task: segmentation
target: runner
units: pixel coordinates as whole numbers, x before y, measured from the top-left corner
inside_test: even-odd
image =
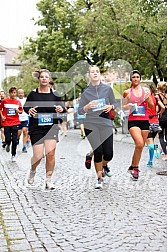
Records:
[[[30,115],[29,126],[29,133],[33,150],[33,155],[31,159],[31,168],[28,177],[28,183],[32,185],[34,183],[34,179],[36,171],[36,169],[40,162],[43,157],[44,152],[46,156],[46,165],[45,163],[46,171],[46,177],[45,188],[50,190],[55,189],[55,187],[52,180],[52,176],[54,171],[55,163],[55,156],[56,144],[58,141],[58,133],[59,129],[58,124],[59,119],[56,115],[59,113],[66,112],[62,105],[61,99],[57,92],[52,90],[48,85],[51,77],[50,73],[47,69],[43,69],[36,72],[37,77],[39,82],[39,87],[32,91],[30,93],[27,97],[26,102],[24,106],[24,110]]]
[[[85,133],[91,146],[94,153],[94,165],[96,170],[97,176],[97,182],[95,186],[96,189],[100,189],[103,188],[103,183],[102,172],[103,168],[109,170],[111,169],[107,166],[108,162],[112,160],[113,156],[113,134],[112,121],[109,116],[109,111],[115,109],[116,103],[113,91],[110,86],[105,84],[101,83],[100,79],[101,77],[99,68],[96,66],[91,66],[89,70],[89,74],[90,82],[86,89],[83,92],[79,101],[79,105],[78,112],[80,114],[85,114],[86,112],[86,117],[84,121],[84,125]]]
[[[2,125],[4,128],[5,139],[6,147],[6,151],[9,152],[10,152],[10,145],[12,141],[11,155],[12,154],[11,160],[12,162],[16,162],[16,157],[17,141],[18,131],[20,123],[19,116],[20,113],[22,113],[22,106],[20,102],[16,99],[16,87],[11,87],[9,90],[9,97],[3,99],[0,105],[0,110],[1,116],[2,122],[1,120]]]
[[[91,164],[93,155],[93,151],[91,149],[90,152],[86,154],[85,162],[85,166],[87,169],[91,169]],[[115,110],[110,110],[109,113],[110,118],[113,122],[113,127],[115,130],[115,134],[117,134],[117,130],[114,122],[114,119],[116,112]],[[110,177],[112,176],[111,170],[110,172],[110,169],[107,168],[109,167],[105,167],[105,169],[103,169],[102,173],[102,177],[105,177],[106,174],[109,178]]]
[[[158,84],[158,94],[160,101],[164,104],[165,108],[164,112],[160,115],[159,119],[159,123],[162,129],[162,130],[159,134],[160,146],[161,144],[162,149],[164,154],[162,160],[167,161],[167,83],[165,82],[161,82],[159,83]]]
[[[19,139],[22,133],[23,133],[23,146],[22,151],[23,153],[27,153],[27,149],[26,146],[28,138],[28,121],[29,121],[27,113],[23,110],[23,113],[21,114],[19,114],[19,118],[21,123],[19,126],[18,137],[18,141],[19,143]],[[26,98],[24,96],[24,90],[22,89],[18,89],[18,95],[17,99],[21,102],[22,106],[23,107],[26,101]]]
[[[128,170],[132,176],[133,180],[138,180],[139,174],[139,170],[138,168],[143,148],[147,139],[147,138],[149,131],[149,127],[148,106],[153,109],[154,104],[152,100],[150,91],[148,88],[140,86],[141,75],[139,71],[137,70],[133,70],[130,75],[131,85],[131,87],[123,92],[123,109],[125,110],[129,110],[128,125],[128,129],[133,139],[135,144],[135,148],[132,159],[131,164],[131,165]]]
[[[160,152],[158,152],[158,148],[154,144],[154,140],[157,134],[157,133],[161,132],[162,128],[159,126],[159,122],[158,115],[161,116],[165,109],[165,107],[158,97],[158,95],[155,95],[156,88],[155,90],[155,88],[151,83],[150,87],[151,95],[154,105],[154,107],[152,108],[148,108],[149,120],[150,125],[149,128],[149,133],[147,139],[147,144],[149,151],[149,160],[147,164],[148,167],[151,168],[153,167],[153,162],[154,154],[155,152],[155,157],[160,158]],[[160,109],[158,113],[157,112],[157,105]]]
[[[79,102],[79,98],[78,100],[77,98],[76,103],[74,107],[75,111],[75,116],[79,122],[81,134],[81,138],[84,139],[85,139],[86,135],[85,137],[84,124],[84,120],[86,116],[84,115],[80,115],[78,112]]]
[[[1,134],[2,148],[5,149],[6,145],[5,141],[4,128],[3,126],[2,128],[1,120],[0,118],[0,130]],[[5,91],[1,90],[0,93],[0,104],[2,101],[6,96],[5,95]]]

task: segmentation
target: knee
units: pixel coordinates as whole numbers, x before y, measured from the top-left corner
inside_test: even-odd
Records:
[[[39,164],[42,158],[42,156],[37,154],[38,155],[33,155],[33,157],[31,159],[31,163],[32,165],[37,163],[38,164]]]
[[[145,143],[143,142],[139,142],[137,143],[136,144],[136,148],[142,150],[144,147]]]
[[[47,152],[46,157],[47,161],[53,161],[55,158],[55,152],[52,151],[48,153]]]

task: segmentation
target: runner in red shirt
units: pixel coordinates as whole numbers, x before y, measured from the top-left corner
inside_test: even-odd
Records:
[[[150,125],[149,128],[149,133],[147,139],[147,144],[149,152],[149,160],[147,164],[148,167],[151,168],[153,167],[153,161],[154,155],[155,153],[155,157],[160,158],[157,147],[159,146],[154,145],[154,140],[157,134],[157,133],[161,132],[162,128],[159,125],[159,120],[158,116],[163,114],[165,107],[158,97],[158,95],[155,95],[155,87],[152,85],[150,85],[151,95],[154,105],[154,107],[152,108],[148,108],[149,120]],[[158,106],[160,110],[158,114],[157,112],[157,106]]]
[[[6,151],[9,152],[10,150],[10,145],[12,141],[11,155],[12,153],[12,162],[15,162],[16,160],[15,156],[16,154],[17,142],[17,138],[19,126],[20,125],[19,114],[22,113],[22,106],[20,102],[16,98],[16,87],[11,87],[9,90],[9,97],[2,100],[1,104],[0,105],[1,123],[4,128],[5,139],[6,145]]]

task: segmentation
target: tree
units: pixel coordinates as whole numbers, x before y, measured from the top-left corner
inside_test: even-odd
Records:
[[[37,39],[30,38],[28,43],[23,47],[25,55],[32,54],[36,54],[43,64],[52,71],[66,71],[78,61],[86,59],[89,64],[95,64],[99,65],[102,71],[106,71],[105,63],[121,59],[130,63],[132,67],[140,70],[143,76],[149,78],[153,75],[153,80],[157,85],[157,79],[163,80],[167,78],[166,64],[167,54],[167,14],[166,16],[167,6],[166,1],[140,0],[78,0],[74,1],[58,0],[41,0],[37,5],[38,9],[41,13],[41,18],[35,23],[43,28],[38,33]]]
[[[145,2],[145,9],[141,8],[141,1],[137,1],[131,0],[127,1],[121,0],[112,0],[114,1],[104,0],[100,1],[92,0],[91,10],[87,12],[80,11],[78,18],[78,30],[85,42],[88,51],[92,48],[96,48],[96,51],[100,54],[105,52],[105,57],[104,61],[120,59],[123,59],[131,63],[133,68],[139,68],[144,76],[150,77],[154,75],[154,80],[157,84],[157,76],[161,80],[165,78],[166,70],[166,57],[167,35],[166,31],[167,19],[166,15],[163,15],[167,9],[165,4],[157,4],[152,8],[150,9],[151,5]],[[154,9],[158,10],[153,15]],[[78,0],[79,4],[82,0]]]
[[[67,71],[79,58],[77,54],[77,50],[75,48],[79,46],[78,44],[78,39],[75,35],[75,26],[73,8],[71,4],[67,1],[61,0],[63,1],[57,0],[59,1],[52,0],[48,0],[44,1],[40,1],[37,6],[43,17],[37,21],[37,24],[43,28],[38,32],[37,40],[30,38],[30,45],[26,45],[24,49],[26,54],[31,53],[31,54],[35,53],[37,56],[50,71],[63,71],[61,70]]]

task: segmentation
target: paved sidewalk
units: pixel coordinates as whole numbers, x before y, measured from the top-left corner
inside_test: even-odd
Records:
[[[91,170],[84,169],[84,158],[90,147],[87,140],[81,140],[79,130],[70,130],[67,137],[60,136],[60,141],[57,147],[57,152],[55,178],[56,190],[52,191],[46,191],[44,187],[44,180],[45,176],[44,163],[45,159],[43,159],[37,171],[35,182],[33,186],[28,185],[26,181],[26,175],[30,167],[31,148],[28,149],[28,153],[21,153],[21,146],[18,147],[17,163],[11,163],[10,158],[10,154],[0,148],[0,252],[13,252],[17,251],[22,252],[58,252],[62,251],[67,252],[87,252],[91,251],[96,252],[131,252],[135,251],[150,252],[167,252],[167,192],[166,188],[167,182],[167,176],[160,176],[156,175],[156,171],[161,170],[165,170],[167,162],[155,158],[154,169],[148,169],[146,165],[148,156],[148,152],[147,147],[144,148],[140,168],[140,179],[136,182],[131,180],[127,171],[133,151],[133,142],[130,136],[122,135],[119,130],[118,135],[114,135],[114,157],[110,164],[113,174],[111,178],[105,177],[105,184],[103,190],[95,190],[96,175],[93,165]]]

